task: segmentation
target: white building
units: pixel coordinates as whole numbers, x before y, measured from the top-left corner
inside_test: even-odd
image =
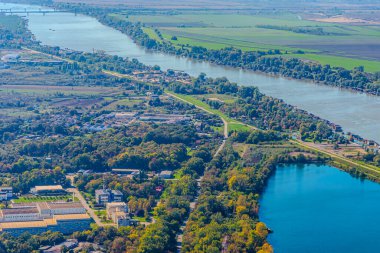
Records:
[[[51,217],[55,215],[72,214],[81,214],[86,213],[86,210],[80,202],[38,202],[40,203],[36,203],[36,206],[43,217]]]
[[[4,200],[8,200],[12,198],[13,196],[13,191],[12,187],[0,187],[0,201]]]
[[[2,55],[1,60],[4,62],[18,62],[19,58],[20,60],[20,55],[18,54],[8,54],[3,56]]]
[[[1,192],[0,193],[0,201],[4,201],[8,200],[7,193]]]
[[[85,214],[86,210],[80,202],[37,202],[33,203],[28,203],[12,204],[12,208],[8,209],[4,209],[0,210],[0,222],[30,221],[35,221],[42,220],[46,218],[50,218],[56,215],[75,214]]]
[[[114,202],[112,203],[107,203],[106,209],[107,211],[107,217],[113,221],[117,226],[117,227],[124,226],[128,226],[137,225],[138,221],[131,219],[129,215],[128,214],[128,207],[126,203],[122,202]]]
[[[159,175],[160,178],[165,179],[171,179],[173,175],[173,172],[172,171],[164,170],[166,171],[162,171]]]
[[[113,215],[113,219],[112,219],[117,226],[117,227],[126,226],[133,226],[138,224],[138,221],[135,220],[130,218],[126,213],[122,212],[115,212]]]
[[[0,222],[11,222],[30,221],[35,221],[40,220],[42,219],[40,213],[37,208],[33,207],[29,208],[11,209],[4,209],[0,210]]]
[[[110,202],[112,203],[107,203],[106,206],[107,217],[111,220],[115,212],[122,212],[126,213],[128,212],[128,208],[126,203],[124,202]]]

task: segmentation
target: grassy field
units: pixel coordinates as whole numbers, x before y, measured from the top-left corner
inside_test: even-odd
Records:
[[[228,131],[246,131],[251,130],[254,128],[246,125],[229,117],[219,110],[217,110],[212,108],[206,103],[200,100],[203,96],[195,96],[179,94],[169,91],[165,91],[166,93],[175,95],[176,96],[188,102],[189,103],[202,108],[213,114],[218,115],[218,116],[226,121],[228,125]],[[221,132],[223,132],[221,127],[220,129],[214,129]]]
[[[158,35],[154,30],[153,28],[145,27],[144,26],[143,31],[147,34],[148,34],[149,37],[158,41],[162,41],[160,37]]]
[[[311,60],[324,64],[352,69],[358,66],[364,66],[367,72],[379,71],[380,61],[380,50],[375,50],[380,47],[380,26],[355,25],[319,22],[305,20],[296,14],[264,15],[220,14],[202,12],[185,12],[181,14],[171,15],[158,14],[154,15],[133,15],[129,16],[115,15],[120,19],[129,20],[135,22],[142,22],[145,26],[144,30],[151,38],[161,40],[153,29],[159,29],[164,39],[177,46],[201,46],[211,49],[219,49],[231,46],[247,51],[280,49],[283,53],[288,52],[287,57],[293,57]],[[308,30],[323,29],[323,35],[317,35],[309,32],[305,33],[296,32],[290,29],[304,29]],[[291,54],[300,49],[307,54]],[[177,40],[171,40],[172,36],[177,36]],[[262,28],[269,25],[273,28]]]
[[[331,65],[333,67],[343,67],[351,70],[358,66],[363,66],[365,67],[365,71],[368,72],[372,73],[380,71],[380,61],[371,61],[367,60],[355,59],[352,58],[335,56],[319,54],[289,54],[287,55],[282,56],[285,57],[291,57],[304,59],[313,61],[318,62],[324,65],[327,64]]]
[[[62,201],[66,201],[70,199],[72,199],[72,195],[66,195],[64,196],[30,196],[20,197],[17,199],[12,200],[12,202],[17,203],[23,203],[40,202],[45,202]],[[78,201],[77,197],[76,199],[75,197],[75,201]]]

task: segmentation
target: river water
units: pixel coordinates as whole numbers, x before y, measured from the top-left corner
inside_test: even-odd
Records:
[[[135,58],[147,65],[158,65],[163,69],[169,69],[182,70],[194,76],[204,73],[211,77],[220,77],[224,76],[241,85],[254,85],[259,87],[261,91],[268,95],[282,99],[286,102],[342,126],[346,132],[352,132],[368,139],[372,139],[380,143],[380,97],[340,89],[306,82],[272,77],[238,69],[220,66],[204,62],[195,61],[180,57],[154,52],[149,52],[138,46],[127,36],[116,30],[101,24],[95,19],[90,17],[71,13],[52,13],[47,15],[37,14],[28,15],[30,29],[43,44],[52,45],[84,51],[101,50],[124,57]],[[0,3],[0,8],[27,9],[37,9],[40,7]]]
[[[371,181],[356,179],[346,173],[326,165],[285,165],[277,168],[276,172],[269,180],[261,200],[260,219],[275,232],[270,234],[268,240],[273,245],[275,252],[286,253],[369,253],[380,252],[380,214],[380,185]]]

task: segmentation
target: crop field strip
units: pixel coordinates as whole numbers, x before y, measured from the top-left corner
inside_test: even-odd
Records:
[[[121,14],[111,14],[120,19],[127,19],[133,22],[142,22],[147,26],[143,29],[151,38],[161,41],[155,29],[159,30],[163,38],[176,46],[201,46],[210,49],[219,49],[232,46],[245,51],[270,50],[279,49],[283,54],[286,50],[289,54],[284,57],[294,57],[330,65],[336,67],[343,67],[349,69],[364,65],[366,72],[377,72],[380,68],[380,53],[373,49],[380,47],[380,26],[374,25],[357,25],[330,23],[311,21],[301,19],[295,15],[287,14],[276,16],[225,14],[218,14],[200,12],[196,14],[185,14],[171,15],[132,15],[127,17]],[[320,29],[328,35],[318,35],[291,31],[295,28],[304,29]],[[306,54],[291,54],[301,49]],[[170,40],[174,35],[178,40]],[[267,26],[274,26],[271,28],[264,28]]]

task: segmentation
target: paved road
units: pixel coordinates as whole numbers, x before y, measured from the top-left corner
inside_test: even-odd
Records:
[[[67,191],[74,194],[79,200],[83,206],[84,206],[88,213],[93,219],[98,226],[116,226],[116,224],[110,223],[105,224],[101,222],[101,221],[94,211],[87,203],[85,199],[79,191],[75,188],[68,188]]]

